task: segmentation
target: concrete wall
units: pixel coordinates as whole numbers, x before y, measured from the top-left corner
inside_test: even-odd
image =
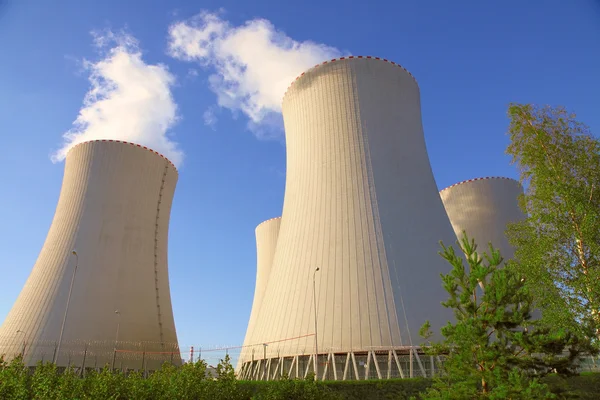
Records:
[[[462,237],[462,230],[466,231],[469,238],[474,239],[478,247],[478,253],[489,252],[488,244],[491,242],[495,248],[499,249],[504,259],[512,258],[515,249],[509,244],[505,231],[510,222],[518,222],[526,217],[518,206],[518,197],[524,192],[520,183],[513,179],[497,177],[488,177],[468,180],[449,187],[439,192],[455,232],[458,238]],[[454,243],[444,243],[449,245]]]
[[[260,312],[251,335],[272,342],[267,348],[267,357],[314,353],[314,337],[305,335],[314,333],[313,274],[317,266],[316,286],[319,353],[365,350],[381,347],[421,344],[418,331],[425,320],[430,319],[435,329],[452,317],[440,304],[446,297],[439,275],[450,268],[438,254],[439,240],[454,241],[455,236],[438,193],[427,155],[421,121],[419,88],[413,77],[400,66],[381,60],[362,58],[347,58],[325,63],[306,72],[294,82],[284,97],[283,108],[287,147],[287,172],[284,205],[276,252]]]
[[[23,289],[0,329],[0,353],[11,355],[21,351],[23,342],[27,343],[25,361],[31,365],[42,359],[51,360],[58,342],[71,281],[76,262],[77,266],[61,348],[57,361],[58,365],[80,364],[85,351],[89,367],[112,362],[115,340],[117,349],[135,350],[140,353],[117,353],[117,366],[139,368],[143,349],[149,352],[177,350],[177,339],[171,305],[167,263],[167,247],[170,211],[178,174],[174,166],[158,153],[134,144],[104,140],[83,143],[73,148],[67,155],[63,183],[55,215],[43,248]],[[152,368],[171,358],[170,354],[155,355],[147,354],[145,358],[146,367]],[[77,250],[78,260],[71,252]],[[181,361],[176,352],[175,362]]]
[[[275,253],[281,219],[282,218],[278,217],[263,222],[257,226],[255,231],[256,241],[257,261],[255,289],[253,302],[245,339],[240,358],[238,361],[247,358],[252,358],[252,349],[246,346],[257,343],[261,343],[261,337],[252,337],[251,333],[254,329],[255,322],[260,310],[264,293],[267,285],[272,265],[272,261]],[[242,366],[239,363],[238,367]]]

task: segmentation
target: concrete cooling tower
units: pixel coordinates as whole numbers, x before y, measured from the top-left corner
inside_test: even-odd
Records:
[[[259,312],[248,336],[262,343],[241,355],[239,375],[248,379],[273,379],[285,374],[293,378],[315,372],[319,379],[356,379],[426,375],[429,357],[417,357],[416,349],[423,340],[417,333],[427,319],[436,330],[453,316],[439,304],[447,298],[439,276],[451,268],[438,254],[440,241],[455,242],[455,235],[439,195],[429,162],[422,129],[419,87],[411,74],[395,63],[371,57],[347,57],[323,63],[302,74],[285,93],[282,107],[286,133],[287,171],[283,213],[272,267]]]
[[[267,220],[258,225],[255,230],[257,258],[257,265],[255,289],[251,312],[243,347],[241,359],[247,357],[253,358],[253,354],[246,354],[246,350],[252,352],[251,345],[257,343],[261,343],[260,338],[253,338],[250,334],[254,329],[254,324],[260,309],[262,300],[268,281],[278,237],[281,218],[280,217]]]
[[[518,204],[518,197],[524,192],[520,183],[514,179],[498,177],[488,177],[468,180],[455,184],[441,191],[440,195],[455,232],[458,238],[462,238],[462,232],[465,231],[470,239],[474,239],[480,253],[489,251],[488,243],[492,243],[495,249],[499,249],[502,256],[505,260],[513,258],[514,248],[509,244],[506,234],[508,223],[517,222],[526,218]]]
[[[17,300],[0,329],[0,353],[11,357],[18,353],[23,354],[26,365],[34,365],[38,360],[55,361],[58,365],[90,368],[113,364],[115,368],[156,369],[165,361],[181,363],[171,304],[167,265],[167,247],[170,211],[178,174],[174,166],[161,155],[142,146],[113,140],[84,142],[71,149],[66,158],[63,184],[54,218],[44,245],[29,277]]]

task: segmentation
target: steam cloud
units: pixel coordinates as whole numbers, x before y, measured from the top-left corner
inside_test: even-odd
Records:
[[[86,94],[81,108],[72,128],[63,135],[65,140],[63,146],[51,156],[53,162],[63,161],[69,149],[77,144],[88,140],[107,139],[123,140],[146,146],[163,154],[176,165],[182,164],[183,153],[169,136],[169,130],[177,121],[177,106],[171,94],[171,87],[176,81],[164,64],[150,65],[144,62],[136,39],[130,35],[122,33],[118,34],[109,31],[102,34],[94,34],[95,43],[99,50],[104,50],[104,57],[95,63],[84,59],[84,69],[89,72],[90,89]]]
[[[253,19],[237,27],[222,19],[215,13],[203,12],[192,19],[175,23],[169,28],[169,55],[180,60],[198,62],[205,67],[212,69],[214,73],[209,78],[210,89],[217,95],[218,105],[236,112],[241,111],[250,119],[248,127],[260,137],[268,134],[269,128],[280,124],[281,101],[286,90],[292,81],[305,70],[323,61],[340,56],[341,52],[335,48],[309,41],[297,42],[276,29],[269,21],[262,19]],[[208,110],[204,117],[208,124],[215,124],[215,110]]]

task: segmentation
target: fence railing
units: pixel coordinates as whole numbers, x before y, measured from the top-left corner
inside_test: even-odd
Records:
[[[34,366],[39,362],[52,362],[61,367],[69,366],[83,370],[90,368],[102,368],[108,365],[111,369],[136,370],[157,370],[166,362],[175,365],[179,365],[183,362],[181,352],[177,343],[109,341],[64,341],[60,343],[53,341],[24,341],[17,343],[0,340],[0,354],[9,359],[20,355],[27,366]]]
[[[268,343],[243,346],[188,346],[180,347],[175,343],[111,341],[63,341],[60,345],[55,341],[0,341],[0,353],[6,360],[20,355],[27,366],[33,367],[39,362],[53,362],[60,367],[71,367],[83,372],[90,369],[100,369],[106,366],[112,369],[127,371],[133,370],[147,372],[160,369],[165,362],[178,367],[183,363],[196,361],[202,359],[214,366],[228,354],[234,367],[239,356],[243,358],[237,372],[240,379],[275,379],[282,376],[302,377],[313,371],[321,379],[335,380],[350,379],[380,379],[414,377],[418,376],[431,377],[439,371],[441,361],[423,353],[422,348],[409,346],[401,347],[371,347],[354,351],[342,351],[342,349],[328,348],[319,349],[318,357],[309,349],[305,352],[293,354],[284,354]],[[584,356],[579,359],[579,370],[583,372],[600,372],[600,357]]]

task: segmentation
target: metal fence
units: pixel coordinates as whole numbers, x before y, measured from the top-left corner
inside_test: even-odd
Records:
[[[425,377],[431,377],[439,373],[443,359],[425,354],[420,347],[371,348],[359,351],[341,352],[334,349],[323,349],[327,353],[320,353],[317,357],[313,354],[285,355],[265,353],[262,346],[261,351],[251,352],[250,358],[242,364],[237,373],[239,379],[258,380],[273,380],[286,376],[292,378],[303,378],[313,373],[321,380],[356,380]],[[229,354],[234,366],[244,346],[187,346],[180,348],[177,344],[148,342],[64,341],[59,346],[57,342],[49,341],[28,342],[23,340],[18,346],[0,342],[0,354],[7,360],[20,355],[27,366],[33,367],[39,362],[54,362],[60,367],[71,367],[83,374],[91,369],[99,370],[107,366],[112,369],[126,371],[141,371],[145,374],[160,369],[166,363],[177,366],[202,359],[210,366],[214,367]],[[591,356],[585,356],[580,359],[579,368],[581,372],[600,372],[600,358]]]
[[[53,362],[57,365],[63,367],[69,366],[83,371],[90,368],[99,369],[107,366],[113,369],[150,371],[159,369],[165,362],[177,366],[183,362],[179,346],[175,343],[107,341],[64,341],[60,343],[53,341],[39,341],[31,342],[23,341],[17,346],[12,343],[0,343],[0,354],[6,359],[11,359],[16,356],[22,356],[25,365],[32,367],[41,362]]]

